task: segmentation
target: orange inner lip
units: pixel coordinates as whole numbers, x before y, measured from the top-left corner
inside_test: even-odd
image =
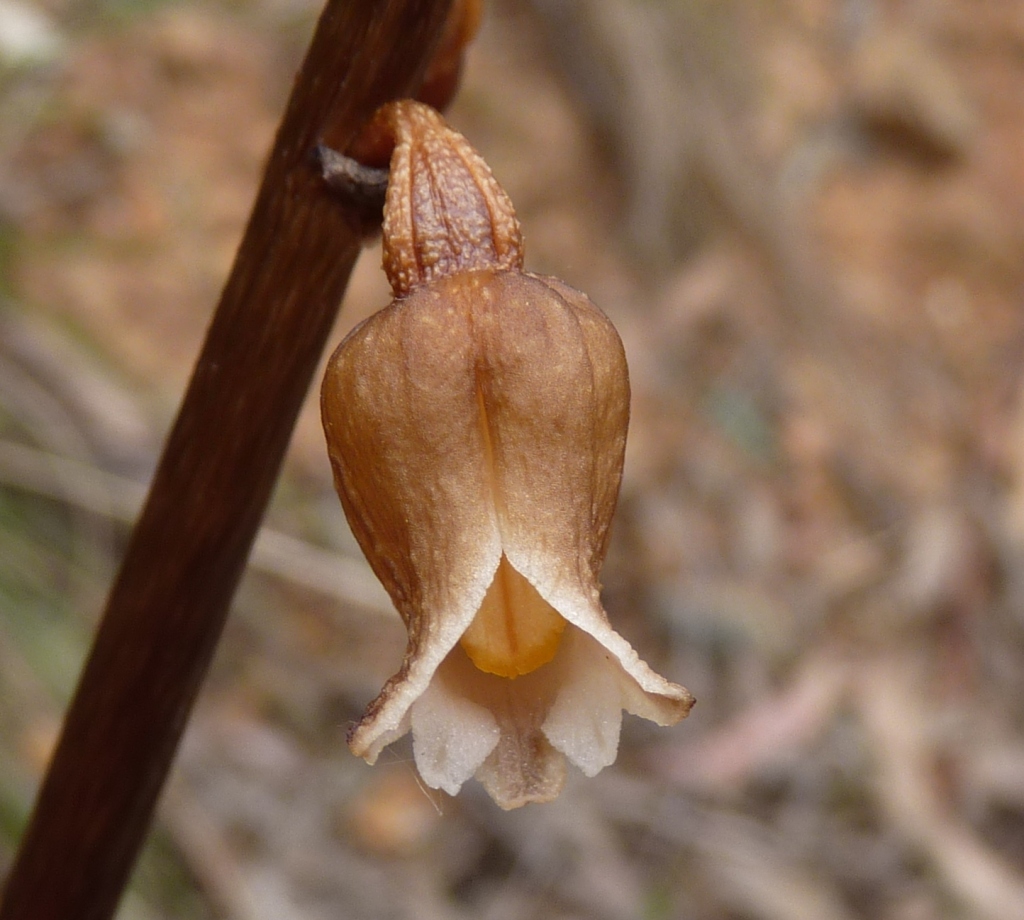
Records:
[[[503,677],[513,678],[533,671],[550,661],[555,656],[566,621],[502,555],[494,578],[474,619],[460,640],[464,649],[478,669]]]

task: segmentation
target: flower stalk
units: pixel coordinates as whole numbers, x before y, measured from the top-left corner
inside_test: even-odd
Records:
[[[154,806],[220,635],[235,588],[273,486],[301,403],[316,369],[362,241],[358,215],[326,193],[309,154],[321,140],[343,148],[383,101],[416,92],[444,33],[451,2],[441,0],[328,0],[285,112],[248,225],[139,520],[134,529],[33,812],[0,899],[1,920],[108,920],[113,914],[152,818]]]

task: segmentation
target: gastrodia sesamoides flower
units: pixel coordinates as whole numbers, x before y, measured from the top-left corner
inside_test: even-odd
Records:
[[[394,143],[384,220],[384,265],[395,295],[392,303],[353,330],[332,356],[322,387],[322,414],[337,490],[355,536],[408,628],[408,645],[402,664],[348,736],[352,750],[372,764],[385,746],[411,731],[416,765],[425,783],[453,794],[474,775],[504,809],[556,797],[564,782],[567,759],[590,777],[615,760],[623,710],[667,726],[685,717],[694,700],[686,690],[654,673],[610,624],[599,597],[599,577],[619,488],[629,412],[629,385],[623,345],[609,320],[584,294],[557,280],[523,272],[521,236],[511,203],[478,154],[429,107],[402,101],[380,110],[371,129],[385,133]]]

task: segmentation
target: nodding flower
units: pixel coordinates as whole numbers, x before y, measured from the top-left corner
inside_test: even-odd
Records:
[[[347,335],[330,360],[322,388],[322,415],[336,486],[353,532],[408,628],[408,645],[402,664],[348,736],[351,749],[372,764],[385,746],[411,731],[416,765],[426,784],[453,794],[474,775],[503,809],[555,798],[564,784],[567,759],[590,777],[616,759],[623,709],[665,726],[683,719],[694,702],[688,691],[654,673],[610,625],[599,596],[599,578],[620,483],[629,413],[629,385],[624,349],[610,321],[584,294],[555,279],[524,273],[521,234],[511,203],[477,152],[431,108],[405,100],[381,108],[370,127],[393,144],[384,220],[384,266],[396,299]]]

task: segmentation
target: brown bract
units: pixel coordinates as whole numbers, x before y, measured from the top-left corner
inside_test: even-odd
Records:
[[[322,390],[323,419],[338,492],[354,534],[408,626],[406,659],[349,736],[352,750],[372,763],[383,747],[411,730],[417,767],[427,784],[454,793],[474,774],[505,809],[556,797],[564,780],[566,757],[591,776],[615,759],[623,708],[663,725],[681,720],[693,703],[688,691],[657,676],[610,626],[599,599],[599,577],[620,482],[629,410],[628,374],[622,345],[611,323],[583,294],[556,280],[523,273],[520,234],[511,204],[475,151],[426,106],[407,102],[388,105],[376,119],[396,137],[384,226],[385,266],[397,300],[353,330],[331,358]]]

